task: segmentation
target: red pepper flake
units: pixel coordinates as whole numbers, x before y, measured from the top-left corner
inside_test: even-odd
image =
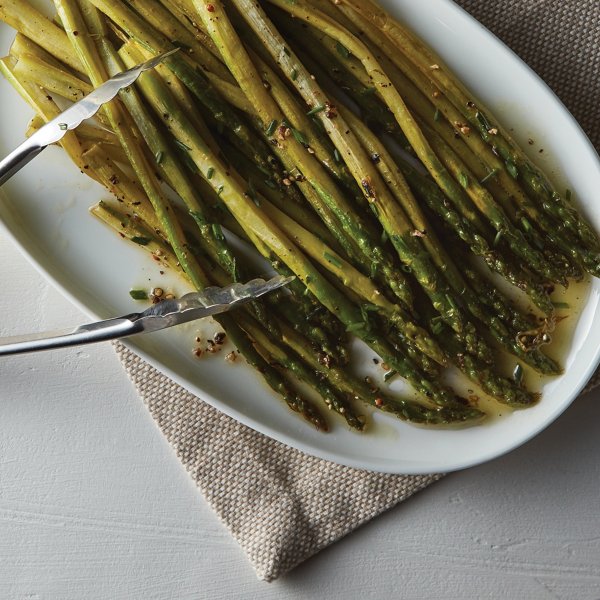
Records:
[[[277,137],[282,141],[290,137],[291,133],[291,129],[288,127],[284,125],[280,125],[277,130]]]
[[[207,4],[206,7],[207,11],[213,13],[211,12],[215,12],[215,8],[213,4]]]
[[[378,398],[375,399],[375,404],[378,408],[379,407],[383,406],[384,402],[383,399],[378,397]]]
[[[337,109],[335,105],[329,102],[325,102],[325,114],[327,118],[332,119],[338,116],[338,114]]]
[[[376,201],[376,195],[374,190],[372,184],[371,178],[368,176],[361,180],[361,185],[363,189],[368,202],[372,203]]]

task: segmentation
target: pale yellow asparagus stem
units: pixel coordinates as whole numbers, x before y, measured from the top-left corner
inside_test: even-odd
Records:
[[[35,41],[44,49],[64,63],[80,72],[84,71],[83,65],[69,43],[66,33],[48,19],[25,0],[1,0],[0,5],[0,19],[25,36]]]
[[[93,88],[90,84],[86,83],[77,77],[61,69],[56,68],[33,55],[30,54],[20,55],[14,71],[29,81],[31,81],[44,88],[51,93],[56,94],[66,99],[73,101],[78,101],[91,92]]]

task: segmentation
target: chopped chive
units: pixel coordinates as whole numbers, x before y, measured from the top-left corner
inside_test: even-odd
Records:
[[[342,264],[338,259],[338,258],[332,255],[327,252],[325,252],[323,256],[329,262],[335,266],[340,269],[342,268]]]
[[[390,239],[386,230],[383,230],[381,236],[381,243],[384,244]]]
[[[521,364],[517,363],[514,369],[513,374],[513,378],[515,382],[519,385],[522,383],[523,375],[523,368]]]
[[[384,382],[386,382],[386,383],[399,374],[394,370],[390,370],[384,374]]]
[[[493,246],[496,247],[499,243],[503,235],[503,233],[502,231],[498,231],[493,242]]]
[[[237,265],[237,258],[234,256],[232,260],[232,276],[234,284],[239,282],[238,274],[239,276]]]
[[[360,307],[361,314],[364,322],[367,323],[368,323],[369,319],[369,316],[367,311],[365,307],[361,304]]]
[[[164,152],[161,150],[156,152],[155,157],[156,164],[160,165],[163,161],[164,157]]]
[[[495,168],[479,182],[482,184],[484,184],[498,173],[498,168]]]
[[[224,185],[220,185],[217,190],[217,195],[220,196],[224,189]]]
[[[214,174],[215,170],[213,167],[209,167],[207,171],[207,172],[206,176],[208,180],[212,179],[212,178]]]
[[[552,302],[553,306],[558,309],[566,309],[570,308],[570,305],[568,303],[564,302]]]
[[[439,108],[436,108],[434,115],[434,121],[439,122],[441,117],[441,110],[440,112]]]
[[[300,143],[304,145],[308,145],[308,142],[305,136],[298,130],[294,128],[291,128],[292,133],[294,138]]]
[[[203,226],[207,225],[207,222],[204,216],[201,212],[195,211],[190,211],[190,215],[191,215],[198,225]]]
[[[216,223],[211,224],[213,235],[217,241],[224,241],[225,239],[220,225]]]
[[[191,151],[191,148],[184,143],[177,139],[174,140],[177,146],[179,147],[183,150],[188,152]]]
[[[68,129],[68,125],[65,123],[60,123],[59,125],[59,129],[63,131],[66,131]]]
[[[321,104],[316,106],[306,113],[309,116],[311,116],[325,110],[326,106]]]
[[[359,323],[353,323],[349,324],[346,328],[346,331],[351,333],[354,332],[361,331],[365,329],[365,323],[361,322]]]
[[[129,294],[133,300],[146,300],[148,299],[148,295],[146,291],[141,289],[133,289],[129,291]]]
[[[519,175],[519,172],[516,166],[512,161],[508,160],[507,162],[506,160],[506,166],[507,170],[511,176],[515,179],[518,179]]]
[[[445,295],[447,301],[454,310],[458,310],[458,306],[455,301],[453,297],[448,294]]]
[[[339,54],[344,58],[348,59],[349,58],[351,54],[349,50],[342,44],[338,41],[336,44],[336,49]]]
[[[144,246],[148,245],[150,243],[151,239],[143,236],[134,236],[130,238],[132,242]]]
[[[469,185],[469,180],[468,176],[464,173],[460,172],[458,176],[458,179],[461,186],[466,189]]]
[[[341,163],[342,161],[341,156],[337,148],[334,148],[334,158],[337,163]]]
[[[431,329],[434,335],[438,335],[443,332],[444,326],[444,325],[441,319],[432,319],[431,324]]]
[[[370,95],[376,92],[376,88],[373,86],[369,86],[364,89],[362,93],[364,95]]]
[[[265,184],[269,187],[273,189],[277,189],[277,185],[270,179],[266,179],[265,182]]]
[[[492,127],[491,125],[484,114],[479,111],[475,114],[477,119],[484,128],[486,132],[493,128]]]
[[[378,264],[376,261],[372,261],[371,263],[370,270],[370,278],[373,279],[375,278],[377,274],[377,270]]]
[[[296,81],[296,80],[298,76],[298,70],[295,68],[293,68],[290,74],[292,81]]]
[[[277,120],[273,119],[269,124],[266,130],[266,134],[267,136],[271,136],[275,131],[277,126]]]
[[[526,232],[530,232],[532,230],[532,226],[528,219],[526,217],[522,217],[521,219],[521,223],[523,228]]]

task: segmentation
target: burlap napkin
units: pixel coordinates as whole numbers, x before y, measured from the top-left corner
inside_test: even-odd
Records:
[[[159,427],[207,500],[246,553],[259,578],[271,581],[367,521],[437,480],[441,476],[393,476],[352,469],[310,457],[263,436],[217,411],[160,374],[118,343],[118,355]],[[600,90],[600,53],[597,47],[600,31],[600,1],[591,0],[460,0],[462,5],[506,42],[546,79],[582,124],[597,147],[600,142],[600,105],[597,100]],[[587,389],[600,382],[599,371]]]

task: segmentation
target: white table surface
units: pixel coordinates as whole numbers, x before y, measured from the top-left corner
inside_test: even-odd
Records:
[[[205,503],[137,397],[109,344],[5,359],[0,362],[0,599],[254,599],[357,598],[389,599],[549,599],[600,600],[600,392],[587,395],[538,438],[508,456],[469,471],[453,474],[314,557],[289,575],[271,585],[257,580],[242,552]],[[7,335],[82,323],[83,316],[45,282],[8,240],[0,238],[0,333]]]

